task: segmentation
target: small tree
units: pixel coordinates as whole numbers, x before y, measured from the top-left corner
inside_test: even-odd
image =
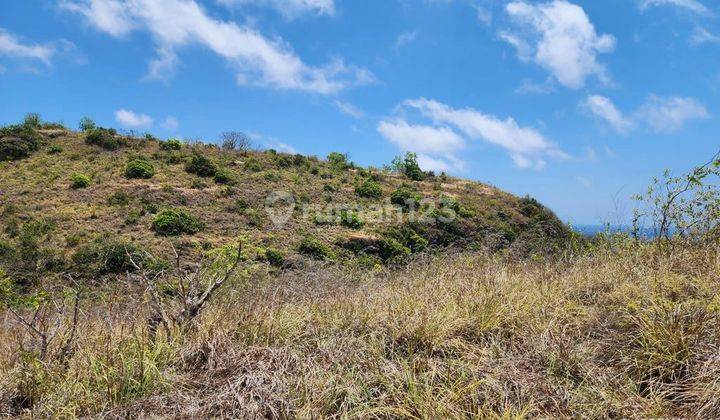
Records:
[[[398,173],[402,173],[410,179],[416,181],[421,181],[425,179],[427,175],[420,167],[417,161],[417,154],[408,151],[404,156],[401,155],[394,158],[390,166],[390,169]]]
[[[79,129],[84,132],[91,131],[95,129],[96,127],[96,123],[91,119],[87,117],[84,117],[80,120],[79,125]]]
[[[251,148],[252,144],[250,138],[245,134],[241,132],[235,131],[222,132],[220,136],[222,141],[222,150],[234,151],[236,150],[245,153],[249,152]]]
[[[657,242],[661,244],[668,244],[673,235],[685,238],[702,238],[708,235],[718,236],[720,227],[720,151],[707,163],[697,167],[686,174],[674,177],[667,169],[661,178],[655,178],[644,194],[637,195],[633,198],[641,203],[641,207],[634,210],[633,225],[635,237],[639,236],[641,229],[649,223]]]

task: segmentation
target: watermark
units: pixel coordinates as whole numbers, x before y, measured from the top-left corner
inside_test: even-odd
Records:
[[[446,198],[435,199],[431,198],[424,198],[419,200],[407,199],[401,204],[388,202],[367,204],[359,202],[351,203],[316,203],[298,202],[294,195],[286,191],[274,191],[265,198],[265,212],[277,229],[281,228],[294,219],[306,221],[310,220],[318,224],[340,224],[343,219],[349,216],[356,217],[364,223],[394,225],[392,224],[415,223],[430,225],[452,223],[457,217],[457,204],[454,200]]]

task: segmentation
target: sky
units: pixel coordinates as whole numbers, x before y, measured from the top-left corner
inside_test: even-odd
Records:
[[[678,174],[710,159],[720,148],[720,0],[501,1],[493,0],[0,0],[0,124],[16,123],[28,112],[39,112],[46,121],[62,121],[72,128],[86,115],[100,125],[159,136],[213,141],[225,130],[245,131],[259,147],[323,156],[333,151],[345,152],[359,165],[380,167],[402,152],[415,151],[423,168],[488,183],[515,194],[533,196],[554,210],[562,219],[575,225],[627,221],[633,205],[630,199],[666,168]]]

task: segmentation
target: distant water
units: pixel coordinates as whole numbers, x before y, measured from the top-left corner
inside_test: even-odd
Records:
[[[588,236],[593,236],[599,233],[624,233],[631,234],[633,230],[632,226],[623,225],[619,226],[612,226],[596,224],[592,224],[590,225],[578,225],[572,226],[574,230]],[[639,233],[642,238],[652,238],[656,236],[654,230],[650,228],[642,228]]]

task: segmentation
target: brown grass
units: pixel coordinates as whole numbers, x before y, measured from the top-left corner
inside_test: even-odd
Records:
[[[7,317],[0,332],[0,370],[7,372],[0,381],[0,410],[9,415],[25,417],[194,418],[495,418],[716,417],[720,416],[720,248],[713,246],[676,248],[672,254],[659,254],[652,246],[620,241],[602,246],[590,255],[563,261],[513,261],[480,253],[425,257],[397,270],[361,271],[318,266],[280,276],[252,276],[250,282],[236,281],[210,306],[193,333],[151,342],[145,328],[147,305],[133,287],[85,302],[76,351],[66,366],[36,364],[17,352],[18,342],[30,343],[28,334]],[[24,409],[17,405],[19,392],[32,392],[35,404]]]

